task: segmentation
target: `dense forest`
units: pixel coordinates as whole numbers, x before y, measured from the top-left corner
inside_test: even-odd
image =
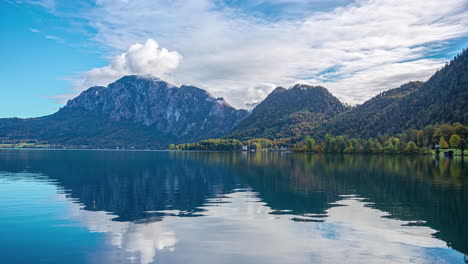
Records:
[[[322,139],[308,136],[304,139],[293,144],[287,141],[274,141],[267,139],[253,139],[242,141],[235,139],[214,139],[206,140],[195,143],[191,143],[176,145],[170,145],[169,149],[174,150],[209,150],[213,151],[270,150],[291,150],[296,152],[341,153],[410,154],[430,154],[434,153],[438,154],[439,149],[443,150],[448,149],[459,150],[459,154],[464,154],[464,149],[468,147],[468,127],[457,122],[452,125],[447,124],[433,125],[428,125],[420,130],[410,129],[402,133],[395,135],[379,135],[375,137],[365,138],[360,138],[345,136],[333,136],[328,134]]]
[[[332,136],[328,134],[317,144],[315,140],[308,136],[302,141],[295,145],[293,150],[305,152],[322,152],[345,153],[383,153],[432,154],[434,149],[436,154],[439,149],[448,149],[459,150],[462,155],[464,150],[468,145],[468,128],[459,123],[451,125],[446,124],[436,125],[429,125],[420,130],[410,129],[402,133],[395,135],[378,135],[377,137],[365,138],[355,138],[347,136]]]

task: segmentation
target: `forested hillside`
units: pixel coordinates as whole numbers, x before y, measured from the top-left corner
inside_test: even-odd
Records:
[[[321,126],[326,121],[340,113],[345,111],[349,108],[343,104],[326,89],[322,87],[317,87],[297,84],[289,90],[281,87],[276,88],[269,96],[256,107],[248,117],[235,126],[233,130],[228,137],[240,139],[265,138],[269,139],[282,138],[297,138],[304,134],[312,132],[314,128]]]
[[[379,134],[396,134],[411,128],[419,129],[431,124],[452,123],[459,122],[463,124],[468,124],[468,51],[464,50],[461,54],[457,55],[451,62],[436,72],[426,83],[418,82],[408,83],[396,89],[390,90],[378,95],[361,105],[354,107],[349,111],[338,116],[323,126],[315,130],[314,134],[322,136],[328,133],[336,135],[345,135],[367,137],[375,136]]]

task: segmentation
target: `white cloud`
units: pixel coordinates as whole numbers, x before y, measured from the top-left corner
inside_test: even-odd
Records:
[[[45,39],[51,40],[55,41],[59,43],[66,44],[65,40],[60,37],[53,35],[49,35],[44,32],[41,31],[41,30],[34,28],[29,28],[30,32],[42,35]]]
[[[20,4],[24,4],[37,5],[47,9],[51,11],[55,11],[56,5],[56,4],[55,0],[29,0],[25,1],[15,1],[15,3]]]
[[[276,85],[287,87],[299,82],[326,86],[334,94],[349,103],[359,103],[383,90],[396,87],[410,80],[425,80],[438,68],[442,66],[445,60],[427,56],[444,49],[451,41],[468,35],[467,0],[425,0],[403,1],[375,0],[357,0],[350,4],[324,12],[303,8],[302,15],[294,19],[268,20],[237,8],[227,7],[214,0],[188,0],[160,1],[148,0],[122,1],[98,0],[94,6],[79,15],[95,32],[93,39],[98,43],[123,53],[132,43],[141,43],[148,39],[155,39],[163,45],[184,55],[184,60],[178,68],[172,67],[162,74],[156,71],[148,73],[164,78],[170,69],[175,84],[193,84],[209,90],[216,96],[223,96],[236,107],[260,100]],[[115,71],[112,64],[97,71],[110,80]],[[275,2],[285,4],[289,2],[301,3],[302,1],[279,0]],[[283,12],[291,12],[286,7]],[[265,1],[256,1],[261,5]]]
[[[58,42],[63,42],[63,39],[59,38],[61,37],[50,35],[45,35],[46,40],[47,39],[54,40]]]
[[[83,90],[92,86],[101,85],[105,85],[121,77],[134,74],[141,75],[147,75],[159,77],[164,79],[169,77],[168,73],[178,67],[178,66],[183,57],[176,51],[169,51],[164,48],[160,48],[157,42],[153,39],[149,39],[143,44],[134,44],[124,53],[113,58],[110,64],[104,67],[95,68],[85,73],[75,80],[76,92]]]

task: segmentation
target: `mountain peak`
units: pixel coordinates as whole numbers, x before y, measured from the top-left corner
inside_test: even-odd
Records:
[[[282,87],[276,87],[270,94],[282,93],[286,91],[287,91],[287,89]]]
[[[129,75],[121,78],[108,85],[108,89],[136,89],[140,92],[147,89],[162,88],[169,89],[174,88],[178,88],[171,84],[156,77],[149,76],[145,75]]]
[[[347,107],[340,102],[337,98],[330,94],[326,88],[318,86],[313,86],[298,84],[289,89],[278,87],[268,95],[266,99],[256,106],[252,111],[251,115],[239,123],[234,129],[229,137],[244,139],[262,137],[266,138],[281,137],[296,137],[302,128],[298,127],[314,127],[342,112],[346,111]]]
[[[321,92],[329,93],[328,89],[324,88],[326,87],[318,86],[314,86],[303,84],[296,84],[290,89],[293,90],[299,90],[303,91],[312,90],[323,91]]]
[[[67,116],[83,117],[91,115],[99,117],[103,124],[107,123],[111,124],[120,122],[131,123],[137,127],[148,127],[147,131],[154,131],[155,135],[162,135],[174,138],[172,141],[176,143],[182,140],[188,142],[207,138],[223,136],[236,124],[248,114],[246,110],[237,110],[231,106],[222,98],[215,98],[205,90],[194,86],[184,85],[179,88],[168,83],[158,78],[138,75],[130,75],[121,78],[105,87],[98,86],[89,88],[74,99],[69,101],[66,106],[54,114],[54,118],[63,118]]]
[[[150,81],[161,81],[161,79],[160,78],[148,75],[126,75],[115,81],[116,82],[133,81],[143,80]]]

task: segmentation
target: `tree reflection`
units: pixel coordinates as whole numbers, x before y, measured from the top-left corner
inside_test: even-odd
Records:
[[[233,192],[237,188],[250,187],[276,213],[284,213],[296,215],[325,215],[328,209],[337,206],[336,202],[342,199],[342,195],[356,195],[372,202],[371,207],[389,213],[388,217],[401,220],[421,222],[438,231],[435,236],[460,252],[468,253],[468,232],[464,225],[468,218],[467,203],[468,176],[465,159],[457,157],[450,159],[436,159],[431,156],[329,155],[274,153],[170,152],[119,152],[97,151],[9,151],[0,151],[0,171],[15,172],[27,171],[43,174],[57,182],[69,197],[83,204],[85,210],[109,212],[118,216],[112,221],[150,222],[164,219],[165,211],[171,210],[178,211],[178,216],[195,216],[203,214],[203,207],[209,199],[223,196]]]

